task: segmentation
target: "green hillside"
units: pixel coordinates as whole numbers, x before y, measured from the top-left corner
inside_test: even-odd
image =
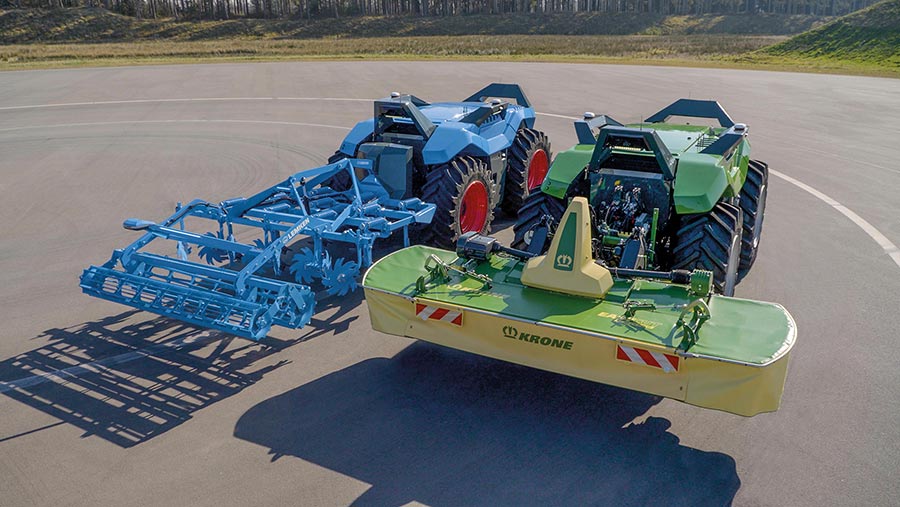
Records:
[[[536,61],[561,61],[754,68],[794,71],[863,74],[900,77],[900,0],[889,0],[838,19],[818,16],[757,14],[670,16],[645,13],[579,13],[434,16],[373,16],[312,19],[248,19],[214,20],[138,19],[97,8],[33,9],[0,10],[0,70],[41,67],[298,59],[460,59]]]
[[[762,53],[780,57],[810,59],[826,61],[850,61],[862,64],[896,69],[900,68],[900,0],[886,0],[870,7],[840,18],[763,50]]]
[[[0,44],[20,44],[40,42],[100,42],[154,39],[177,41],[191,40],[240,39],[310,39],[328,37],[412,37],[468,35],[695,35],[727,34],[744,35],[791,35],[800,33],[829,20],[820,16],[798,15],[724,15],[670,16],[642,13],[584,13],[473,15],[444,17],[378,16],[315,19],[311,21],[291,19],[287,20],[239,19],[217,21],[181,21],[172,19],[140,20],[97,8],[29,9],[0,10]]]

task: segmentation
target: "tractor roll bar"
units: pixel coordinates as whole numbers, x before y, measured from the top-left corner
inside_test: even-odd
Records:
[[[487,97],[504,98],[515,100],[518,105],[529,108],[532,107],[530,102],[525,95],[521,87],[517,84],[491,83],[462,101],[464,102],[483,102]]]
[[[735,123],[720,104],[716,101],[687,99],[682,98],[647,118],[646,123],[655,123],[664,122],[672,116],[682,116],[687,117],[716,119],[723,128],[731,128]]]

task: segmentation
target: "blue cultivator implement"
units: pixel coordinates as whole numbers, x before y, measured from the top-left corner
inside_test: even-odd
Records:
[[[408,226],[431,222],[436,207],[415,198],[400,200],[391,198],[376,177],[370,160],[347,159],[318,168],[297,173],[280,183],[249,198],[230,199],[217,205],[197,199],[182,207],[162,223],[133,219],[124,221],[124,228],[145,233],[128,247],[115,251],[109,261],[101,266],[91,266],[82,273],[80,287],[87,294],[179,320],[257,340],[264,338],[273,324],[298,329],[309,322],[314,311],[315,294],[309,284],[318,279],[330,295],[345,295],[356,288],[359,270],[372,264],[372,249],[376,240],[385,238],[402,229],[405,247],[409,245]],[[327,248],[332,242],[355,246],[357,260],[333,259]],[[344,171],[349,174],[352,185],[340,192],[324,184]],[[157,238],[173,241],[168,250],[148,251]],[[198,247],[197,254],[205,263],[189,260],[194,246]],[[190,225],[207,224],[203,232],[190,232]]]

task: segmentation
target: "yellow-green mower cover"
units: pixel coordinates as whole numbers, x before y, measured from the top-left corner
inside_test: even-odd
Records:
[[[414,338],[510,362],[683,401],[690,404],[748,416],[779,409],[790,352],[796,337],[796,325],[787,311],[778,304],[712,295],[699,296],[687,285],[638,279],[614,278],[612,287],[599,299],[526,286],[521,282],[525,262],[509,256],[493,255],[486,261],[459,259],[455,253],[423,246],[412,246],[384,257],[369,269],[363,281],[373,328],[384,333]],[[450,268],[447,279],[423,285],[431,271],[425,267],[428,261],[433,267],[438,259],[442,264],[470,270],[470,276]]]

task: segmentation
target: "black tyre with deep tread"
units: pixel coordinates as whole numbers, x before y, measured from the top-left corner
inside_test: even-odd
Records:
[[[539,150],[543,150],[549,162],[551,158],[550,143],[547,137],[543,132],[522,127],[518,132],[514,141],[508,152],[508,160],[503,198],[501,205],[502,210],[508,215],[515,216],[522,207],[529,195],[528,180],[528,173],[532,159]]]
[[[740,193],[740,205],[743,215],[743,227],[740,263],[738,270],[739,279],[747,275],[757,256],[759,241],[762,231],[766,203],[768,175],[768,165],[763,161],[750,160],[746,179]]]
[[[566,210],[565,200],[537,191],[527,196],[519,212],[517,221],[514,227],[514,239],[511,247],[527,251],[530,246],[530,233],[543,224],[547,216],[558,225]],[[549,239],[541,249],[542,254],[549,248]]]
[[[436,209],[432,223],[418,231],[422,242],[443,248],[454,248],[455,242],[460,234],[459,218],[463,191],[472,183],[479,180],[486,186],[489,201],[485,223],[479,233],[488,234],[493,217],[493,209],[497,204],[490,201],[495,192],[495,185],[492,181],[490,171],[485,161],[469,156],[457,156],[448,163],[428,168],[420,199],[427,203],[435,203]]]
[[[737,274],[740,257],[742,226],[742,212],[740,208],[725,202],[719,202],[709,213],[681,215],[678,229],[674,237],[671,255],[671,269],[703,269],[712,271],[714,284],[717,291],[728,296],[733,295],[734,286],[737,282]]]

